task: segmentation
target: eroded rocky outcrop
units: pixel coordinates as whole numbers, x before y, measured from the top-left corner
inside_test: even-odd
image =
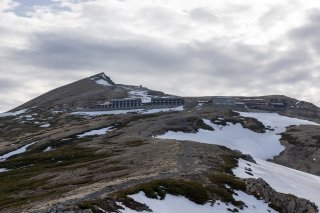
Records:
[[[258,178],[260,179],[247,179],[246,182],[247,186],[246,187],[246,192],[262,199],[266,202],[273,208],[278,211],[282,213],[314,213],[318,212],[317,206],[313,203],[305,199],[299,198],[293,195],[280,193],[275,191],[270,185],[263,180],[264,179]]]

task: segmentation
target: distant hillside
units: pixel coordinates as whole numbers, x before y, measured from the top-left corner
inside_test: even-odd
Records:
[[[110,100],[115,97],[119,98],[123,97],[127,97],[126,90],[120,87],[116,87],[114,83],[109,78],[103,74],[99,74],[75,82],[58,88],[50,91],[36,98],[31,100],[24,104],[12,110],[13,111],[36,106],[45,108],[60,107],[74,107],[86,105],[94,104],[100,101]],[[101,84],[102,82],[109,83],[108,85]],[[105,80],[109,79],[109,81]]]

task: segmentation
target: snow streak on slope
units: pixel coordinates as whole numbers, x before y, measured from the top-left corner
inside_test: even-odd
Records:
[[[47,128],[51,126],[50,125],[49,123],[43,123],[45,124],[41,124],[39,127],[43,128]]]
[[[10,170],[4,168],[0,168],[0,173],[5,172]]]
[[[107,133],[108,132],[112,131],[114,127],[108,127],[104,128],[96,130],[92,130],[76,136],[79,138],[83,138],[88,136],[103,135]]]
[[[4,161],[10,157],[23,153],[27,151],[27,148],[36,143],[37,142],[33,142],[31,143],[26,145],[18,149],[8,153],[1,156],[0,157],[0,161]]]
[[[240,159],[239,162],[239,167],[233,170],[233,172],[237,177],[244,178],[261,178],[265,180],[272,188],[279,192],[296,195],[296,196],[304,198],[316,203],[317,206],[320,206],[320,177],[314,175],[299,171],[289,168],[273,163],[262,160],[255,159],[257,163],[256,164]],[[245,173],[249,171],[253,176]]]
[[[307,124],[316,125],[316,123],[299,119],[282,116],[276,113],[241,113],[242,116],[256,118],[266,126],[269,126],[275,130],[271,131],[269,130],[265,133],[257,133],[245,128],[243,128],[241,124],[236,124],[228,123],[226,127],[217,124],[213,124],[208,120],[203,120],[206,124],[214,128],[214,131],[200,129],[197,133],[187,133],[170,131],[163,135],[156,137],[165,139],[188,140],[211,144],[216,144],[225,146],[229,148],[238,150],[245,154],[250,154],[252,157],[260,159],[269,159],[279,154],[284,148],[279,141],[281,137],[279,134],[285,131],[285,126]]]
[[[50,146],[49,146],[44,150],[42,151],[44,152],[48,152],[53,150],[55,149]]]
[[[235,191],[238,195],[234,195],[234,199],[243,201],[248,206],[241,210],[230,204],[230,205],[220,202],[216,202],[213,206],[208,203],[204,205],[199,205],[188,200],[187,198],[179,196],[175,196],[167,194],[164,200],[160,200],[147,198],[143,192],[129,196],[138,202],[146,204],[154,213],[181,213],[179,212],[188,213],[194,213],[198,212],[205,213],[230,213],[228,209],[238,209],[238,212],[243,213],[275,213],[276,211],[267,206],[269,205],[260,200],[258,200],[253,196],[244,193],[240,191]],[[125,207],[125,210],[120,211],[123,213],[133,213],[138,212]],[[142,212],[146,213],[146,211]]]
[[[100,79],[98,80],[94,81],[98,84],[106,86],[113,86],[105,80],[104,79]]]
[[[27,109],[22,109],[24,110],[20,110],[15,112],[10,112],[0,113],[0,119],[2,117],[17,116],[19,115],[27,112]]]
[[[285,132],[287,127],[291,125],[320,125],[316,123],[309,121],[296,118],[293,118],[280,115],[277,113],[260,113],[242,112],[238,112],[241,116],[255,118],[264,124],[265,126],[269,126],[274,129],[275,134],[277,134]]]
[[[150,114],[163,112],[176,111],[182,111],[184,110],[183,106],[179,106],[181,107],[168,108],[154,109],[140,109],[124,110],[120,110],[102,111],[97,111],[79,112],[72,112],[71,114],[77,115],[90,116],[110,115],[115,115],[132,113],[143,114]]]
[[[90,79],[96,83],[104,86],[113,86],[113,84],[114,84],[110,78],[103,73],[100,73],[96,75],[91,77]]]
[[[142,102],[142,103],[146,103],[151,102],[151,99],[153,96],[147,94],[148,92],[149,91],[139,90],[131,90],[133,91],[129,91],[130,98],[140,98]]]

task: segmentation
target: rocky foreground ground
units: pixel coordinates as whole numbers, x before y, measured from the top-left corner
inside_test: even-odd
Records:
[[[237,166],[237,159],[242,158],[254,162],[251,157],[218,145],[203,144],[189,141],[180,141],[159,139],[154,137],[169,131],[197,132],[199,128],[210,129],[201,119],[209,119],[213,122],[222,117],[226,121],[241,124],[245,127],[257,132],[263,132],[265,127],[258,120],[241,118],[238,114],[228,110],[215,110],[210,107],[204,107],[200,109],[191,109],[180,112],[170,112],[142,115],[138,114],[118,115],[106,115],[94,117],[89,117],[36,109],[32,111],[34,120],[30,121],[23,116],[17,119],[1,118],[0,124],[1,152],[6,152],[36,141],[25,154],[16,156],[0,163],[0,167],[10,170],[0,174],[0,208],[2,212],[57,212],[61,211],[90,212],[100,212],[98,206],[111,211],[116,211],[121,208],[116,203],[120,201],[137,210],[147,209],[147,207],[128,199],[127,195],[141,190],[151,194],[159,190],[159,186],[166,187],[166,192],[170,192],[185,196],[189,199],[197,203],[219,200],[230,203],[241,208],[243,203],[236,201],[232,196],[235,190],[241,190],[254,195],[270,203],[271,207],[282,212],[317,212],[317,207],[309,201],[290,195],[282,194],[275,191],[261,179],[241,179],[234,176],[231,170]],[[304,151],[298,152],[302,145],[290,147],[294,140],[290,140],[287,150],[278,157],[276,161],[295,168],[290,162],[297,162],[303,170],[317,174],[318,169],[307,167],[308,158],[301,162],[291,156],[304,155]],[[304,128],[298,130],[290,127],[286,134],[299,134],[299,141],[310,141],[317,144],[317,136],[312,136],[310,132],[316,133],[317,129]],[[105,127],[113,127],[112,131],[100,136],[77,137],[82,133],[95,129],[100,129]],[[34,122],[43,119],[50,120],[51,126],[47,128],[39,128]],[[43,151],[49,147],[55,148],[47,153]],[[284,134],[283,141],[289,137]],[[316,147],[310,145],[315,153]],[[227,183],[231,188],[226,187]]]

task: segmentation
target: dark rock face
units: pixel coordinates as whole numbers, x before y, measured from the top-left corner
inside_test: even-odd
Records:
[[[263,199],[266,203],[270,203],[270,207],[275,209],[282,213],[314,213],[318,212],[317,206],[313,203],[307,200],[295,197],[296,196],[281,193],[277,192],[268,185],[263,179],[259,178],[260,179],[247,179],[246,182],[247,185],[246,192],[255,196]]]

